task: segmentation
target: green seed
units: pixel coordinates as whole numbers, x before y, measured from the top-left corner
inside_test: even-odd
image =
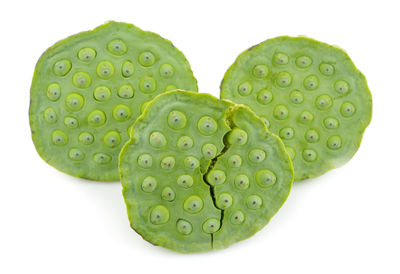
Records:
[[[144,192],[150,193],[154,191],[156,189],[157,185],[157,181],[154,177],[148,176],[150,177],[146,177],[143,181],[141,187]]]
[[[192,138],[188,136],[183,136],[179,138],[177,143],[177,147],[182,150],[186,150],[192,148],[194,143]]]
[[[170,113],[168,116],[168,124],[171,128],[176,129],[181,129],[185,127],[187,122],[186,116],[181,112],[176,110],[171,112]]]
[[[91,48],[82,48],[78,53],[78,58],[82,61],[86,63],[88,63],[94,60],[95,59],[97,54],[95,50]]]
[[[210,218],[204,222],[202,227],[204,232],[209,234],[214,233],[219,230],[220,226],[220,221],[214,218]]]
[[[172,188],[168,187],[165,187],[162,191],[161,195],[162,199],[170,202],[174,200],[175,198],[175,193]]]
[[[247,207],[252,210],[259,209],[262,205],[262,199],[257,195],[249,195],[247,199]]]
[[[188,221],[180,219],[179,221],[178,219],[177,226],[176,224],[178,232],[184,235],[189,235],[192,231],[192,223],[191,225]]]
[[[182,187],[187,188],[188,188],[192,187],[194,180],[193,182],[193,177],[190,175],[181,175],[177,180],[177,184]]]
[[[157,225],[161,225],[167,223],[169,220],[170,214],[168,210],[165,206],[159,205],[152,209],[150,216],[150,220],[152,224]]]

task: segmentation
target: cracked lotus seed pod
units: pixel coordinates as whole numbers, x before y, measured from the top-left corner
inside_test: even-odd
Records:
[[[197,84],[186,58],[170,42],[153,33],[143,31],[132,25],[123,23],[109,22],[91,31],[81,33],[70,37],[57,43],[46,51],[37,63],[31,89],[30,122],[33,141],[40,156],[51,165],[64,172],[74,176],[104,181],[117,180],[119,176],[118,167],[118,155],[122,146],[129,137],[128,129],[136,119],[148,101],[167,90],[178,88],[197,91]]]
[[[173,91],[158,96],[150,103],[131,129],[131,138],[122,149],[120,156],[121,181],[131,227],[149,242],[180,252],[199,252],[222,248],[249,237],[262,228],[279,209],[288,196],[293,178],[293,171],[289,157],[280,139],[269,132],[263,122],[247,107],[222,100],[218,100],[210,95],[190,92]]]
[[[262,118],[271,131],[281,137],[292,160],[295,173],[295,180],[299,180],[318,176],[349,161],[358,149],[363,133],[370,122],[372,113],[372,99],[365,77],[354,65],[347,54],[341,49],[304,37],[278,37],[263,42],[247,50],[240,55],[226,73],[221,84],[221,98],[248,105]]]

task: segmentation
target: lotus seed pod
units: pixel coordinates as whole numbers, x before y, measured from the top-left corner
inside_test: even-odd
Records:
[[[247,105],[257,114],[265,120],[270,130],[281,137],[291,157],[295,173],[295,181],[319,176],[331,169],[341,166],[350,160],[356,152],[361,142],[362,136],[371,119],[372,113],[372,99],[364,75],[356,68],[347,54],[341,49],[304,37],[278,37],[263,42],[247,50],[240,55],[226,73],[222,82],[220,98]],[[262,71],[255,73],[261,66]],[[264,76],[263,71],[269,71]]]
[[[130,139],[123,148],[120,155],[120,170],[124,196],[132,228],[150,242],[180,252],[199,252],[222,248],[249,237],[262,228],[278,210],[288,195],[293,177],[293,171],[289,157],[280,139],[268,131],[263,121],[259,118],[247,107],[235,105],[228,101],[218,100],[210,95],[179,91],[172,91],[160,95],[150,102],[131,129]],[[331,143],[338,142],[332,139]]]
[[[197,91],[197,84],[186,58],[170,42],[153,33],[143,31],[133,25],[122,23],[110,22],[93,30],[75,35],[57,43],[45,52],[37,63],[31,89],[30,123],[32,132],[32,138],[39,155],[48,163],[58,169],[73,176],[103,181],[119,180],[118,155],[123,145],[129,138],[128,129],[140,114],[146,103],[170,87]],[[180,117],[178,110],[171,120],[171,126],[178,129],[185,126],[185,117]],[[151,158],[141,158],[142,169],[152,167]]]

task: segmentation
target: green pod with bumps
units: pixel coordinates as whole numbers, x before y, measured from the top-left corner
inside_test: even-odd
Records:
[[[120,170],[124,196],[131,225],[144,239],[154,244],[182,253],[199,252],[223,248],[249,237],[266,225],[271,217],[276,213],[288,196],[293,178],[293,171],[290,159],[280,139],[268,131],[262,121],[247,107],[222,100],[218,100],[210,95],[179,91],[173,91],[158,96],[151,102],[132,127],[131,138],[122,149],[120,156]],[[241,187],[237,174],[247,177],[247,188]],[[252,174],[260,174],[258,178]]]
[[[119,180],[118,155],[123,145],[129,138],[128,129],[140,114],[145,105],[157,95],[171,89],[179,88],[197,91],[197,82],[184,55],[173,46],[171,42],[154,33],[143,31],[130,24],[109,22],[91,31],[83,32],[56,43],[41,56],[36,66],[31,88],[31,101],[29,113],[32,138],[39,155],[47,162],[59,170],[73,176],[102,181]]]
[[[372,111],[372,98],[365,77],[354,65],[350,58],[343,50],[309,38],[301,37],[278,37],[263,42],[250,48],[241,54],[227,71],[221,84],[221,98],[248,105],[262,118],[272,132],[281,137],[292,160],[295,173],[295,181],[319,176],[331,169],[341,166],[351,159],[360,145],[363,133],[371,121]]]

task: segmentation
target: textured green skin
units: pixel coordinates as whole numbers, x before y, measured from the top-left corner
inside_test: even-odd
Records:
[[[232,206],[224,210],[224,216],[222,225],[223,229],[214,234],[214,248],[218,249],[226,247],[238,241],[248,238],[265,226],[276,212],[281,208],[289,193],[293,179],[293,168],[282,142],[277,136],[269,132],[261,119],[254,114],[248,107],[238,105],[232,113],[231,120],[231,124],[247,132],[248,136],[247,143],[243,146],[235,144],[229,145],[228,149],[217,161],[213,169],[223,170],[226,174],[226,182],[221,185],[214,186],[215,197],[222,193],[231,193],[233,197],[233,201]],[[278,180],[271,187],[260,187],[255,181],[255,174],[262,169],[268,169],[274,172]],[[247,208],[245,204],[246,196],[256,194],[262,197],[263,201],[262,208],[255,210]],[[233,183],[235,176],[240,174],[246,174],[250,181],[249,188],[245,190],[238,189]],[[261,149],[266,152],[266,159],[260,163],[256,163],[249,161],[249,154],[252,149]],[[242,224],[236,225],[231,225],[229,216],[236,210],[240,210],[244,212],[246,219]],[[242,159],[242,165],[238,168],[231,168],[228,164],[228,160],[231,155],[239,155]]]
[[[221,98],[248,105],[260,116],[269,121],[271,131],[279,135],[282,128],[290,127],[294,129],[294,138],[283,141],[287,147],[288,152],[296,151],[292,160],[295,172],[295,181],[318,176],[349,161],[355,153],[360,145],[363,133],[370,122],[372,115],[372,98],[364,75],[358,71],[346,53],[340,49],[312,39],[301,37],[278,37],[263,42],[250,48],[238,56],[235,62],[227,71],[221,84]],[[319,110],[314,103],[320,94],[328,94],[332,99],[332,105],[329,109]],[[280,87],[277,82],[278,73],[283,71],[289,72],[292,76],[292,83],[287,87]],[[307,90],[302,81],[309,75],[316,75],[319,80],[319,86],[313,90]],[[263,89],[268,89],[274,97],[270,103],[263,105],[257,99],[257,93]],[[286,106],[289,111],[288,118],[280,120],[274,117],[274,107],[280,104]],[[341,113],[341,105],[345,102],[352,102],[356,109],[355,113],[350,117],[344,117]],[[344,80],[348,82],[351,91],[346,94],[341,94],[336,91],[334,85],[337,80]],[[260,64],[267,65],[269,72],[265,78],[257,78],[253,73],[253,67]],[[340,149],[328,149],[327,143],[329,136],[341,136],[342,141]],[[296,58],[303,55],[311,57],[313,63],[307,68],[300,68],[296,66]],[[252,93],[247,96],[242,96],[238,90],[238,85],[247,81],[252,84]],[[319,67],[322,62],[333,65],[336,71],[330,76],[325,76],[320,72]],[[274,53],[286,53],[289,57],[289,62],[285,65],[273,63]],[[315,129],[319,134],[319,142],[311,143],[306,140],[305,135],[308,129]],[[336,117],[339,121],[339,127],[335,129],[329,129],[324,126],[324,119],[328,117]],[[303,111],[310,111],[314,116],[313,122],[307,124],[299,122],[298,118]],[[296,89],[304,95],[304,101],[296,105],[290,98],[290,92]],[[317,159],[311,162],[304,160],[303,149],[312,149],[318,153]]]
[[[263,227],[285,201],[289,193],[293,176],[293,169],[289,158],[280,139],[268,131],[263,123],[248,107],[235,105],[228,101],[220,101],[208,94],[200,94],[189,92],[173,91],[158,96],[150,103],[132,127],[131,138],[122,149],[120,156],[120,169],[123,191],[131,227],[147,241],[181,253],[199,252],[226,247],[235,242],[249,237]],[[205,233],[202,229],[203,222],[209,218],[215,218],[221,221],[224,212],[216,207],[210,186],[204,180],[215,161],[206,160],[202,154],[202,146],[206,143],[212,143],[217,147],[216,166],[231,146],[223,143],[232,126],[231,122],[250,131],[248,146],[259,145],[271,153],[266,161],[258,167],[274,167],[277,171],[277,176],[284,175],[270,191],[265,191],[261,194],[269,207],[264,207],[247,219],[241,229],[233,228],[223,220],[223,225],[218,232],[211,234]],[[202,135],[197,128],[197,121],[205,115],[213,117],[217,121],[218,129],[215,133],[209,136]],[[152,224],[149,218],[151,209],[158,205],[162,205],[168,208],[170,213],[170,220],[164,224]],[[204,208],[199,213],[191,214],[185,211],[183,207],[184,202],[189,195],[198,195],[204,200]],[[173,129],[169,127],[167,120],[168,114],[176,109],[186,115],[188,124],[182,129]],[[149,143],[149,136],[155,130],[163,133],[167,141],[167,145],[162,148],[154,148]],[[146,176],[154,176],[158,182],[157,188],[151,193],[144,192],[141,187],[142,181]],[[190,235],[181,235],[176,228],[176,221],[181,218],[187,220],[192,224],[193,230]],[[177,184],[177,178],[183,174],[189,174],[193,176],[194,182],[192,187],[187,189],[183,188]],[[192,148],[184,150],[177,148],[176,143],[179,138],[186,135],[193,138],[194,144]],[[153,164],[151,168],[144,168],[138,165],[138,157],[144,153],[152,154]],[[172,170],[166,171],[160,168],[161,159],[166,156],[175,156],[175,166]],[[185,157],[194,155],[200,162],[200,166],[194,170],[186,168],[183,164]],[[171,187],[175,192],[176,196],[174,201],[170,202],[161,199],[161,191],[166,186]],[[243,155],[243,172],[251,173],[258,168],[246,164],[247,158]],[[236,201],[240,195],[237,191],[232,191],[232,195]],[[246,144],[243,151],[237,153],[246,153],[249,148]],[[227,182],[223,185],[230,185],[234,182]],[[241,207],[236,202],[234,207]],[[243,211],[247,212],[244,204]],[[254,191],[255,187],[248,190]]]
[[[122,146],[129,139],[128,129],[139,115],[142,104],[150,100],[167,89],[168,84],[179,88],[197,91],[197,82],[184,55],[173,46],[171,42],[162,38],[156,34],[144,31],[130,24],[109,22],[91,31],[79,33],[57,43],[47,50],[41,57],[36,66],[31,89],[31,103],[29,113],[33,141],[40,156],[47,162],[59,170],[71,175],[88,179],[107,181],[119,179],[118,164],[118,155]],[[69,93],[78,93],[84,97],[85,103],[82,109],[78,111],[72,111],[66,107],[65,98]],[[96,73],[97,64],[104,60],[110,61],[114,67],[114,73],[109,80],[101,79]],[[88,123],[88,114],[95,109],[103,110],[107,119],[104,125],[96,127],[92,126]],[[91,78],[91,85],[87,88],[79,88],[73,85],[72,78],[75,72],[87,72]],[[53,71],[54,63],[64,58],[70,60],[72,64],[71,70],[64,76],[56,76]],[[127,52],[120,56],[111,54],[107,47],[108,43],[115,39],[122,39],[127,47]],[[113,117],[113,108],[119,104],[124,104],[132,111],[129,119],[122,121],[116,121]],[[111,130],[117,131],[121,137],[121,142],[113,148],[106,146],[103,141],[104,135]],[[101,102],[94,99],[94,91],[96,87],[102,85],[107,86],[111,91],[111,96],[109,100]],[[79,50],[86,47],[94,48],[98,54],[91,62],[84,62],[77,58]],[[140,88],[140,78],[150,76],[156,80],[156,89],[150,93],[144,93]],[[61,87],[61,96],[55,103],[47,98],[47,86],[52,83],[58,83]],[[51,139],[52,133],[56,129],[61,130],[68,135],[68,144],[61,146],[54,145]],[[152,66],[144,67],[138,61],[139,54],[144,51],[151,51],[155,57],[155,62]],[[134,90],[133,99],[121,98],[117,95],[119,87],[125,84],[130,84]],[[49,124],[45,121],[43,111],[50,106],[56,111],[58,119],[55,124]],[[160,66],[165,63],[171,64],[175,70],[171,78],[161,78],[159,70]],[[94,135],[94,142],[89,145],[81,144],[78,139],[79,134],[84,131],[88,131]],[[129,77],[123,77],[121,70],[123,63],[128,60],[134,64],[133,74]],[[78,148],[85,154],[85,158],[77,161],[69,158],[68,153],[71,148]],[[112,159],[107,163],[100,164],[93,161],[94,154],[99,152],[108,154]],[[77,117],[79,124],[78,128],[72,129],[65,126],[63,121],[66,116]]]

